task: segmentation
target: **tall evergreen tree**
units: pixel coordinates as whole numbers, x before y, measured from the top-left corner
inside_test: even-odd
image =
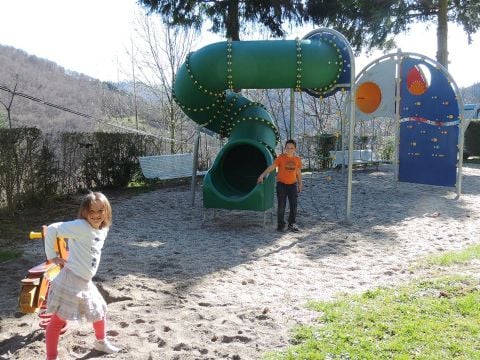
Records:
[[[471,43],[471,35],[477,32],[480,28],[480,0],[354,0],[338,1],[337,6],[337,12],[326,16],[321,7],[317,6],[322,2],[311,0],[305,4],[305,12],[308,16],[308,20],[323,26],[333,26],[347,37],[354,49],[358,52],[363,48],[370,50],[374,48],[390,48],[394,45],[393,38],[388,37],[408,30],[411,24],[419,22],[430,22],[437,26],[437,60],[446,67],[448,66],[448,22],[455,23],[462,26]]]
[[[461,25],[471,42],[471,35],[480,30],[480,0],[344,0],[340,1],[326,0],[285,0],[265,1],[233,0],[207,0],[203,1],[187,0],[178,1],[160,0],[139,0],[139,2],[152,13],[159,13],[167,23],[200,29],[204,22],[208,20],[212,25],[211,30],[215,33],[225,33],[226,37],[239,41],[241,32],[249,25],[261,25],[269,29],[273,36],[281,37],[286,34],[284,24],[297,25],[310,22],[322,26],[335,28],[346,36],[357,53],[364,49],[370,50],[376,48],[390,49],[395,45],[392,36],[408,30],[410,25],[417,22],[434,22],[437,27],[437,61],[448,67],[448,21]]]
[[[286,22],[289,25],[298,25],[302,23],[304,15],[304,5],[302,1],[286,0],[264,1],[232,0],[207,0],[203,1],[189,0],[178,1],[160,0],[139,0],[139,2],[151,12],[159,13],[166,22],[171,25],[178,25],[200,29],[205,21],[211,23],[211,31],[215,33],[225,33],[225,37],[240,41],[240,33],[246,30],[248,25],[260,25],[267,28],[274,37],[282,37],[286,35],[286,31],[283,26]],[[328,0],[333,3],[336,1]]]

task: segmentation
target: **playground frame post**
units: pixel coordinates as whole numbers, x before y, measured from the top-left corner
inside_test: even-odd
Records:
[[[196,129],[193,157],[192,173],[191,184],[191,202],[192,206],[194,206],[195,200],[196,180],[198,164],[198,159],[199,149],[201,130],[202,126],[198,125]]]

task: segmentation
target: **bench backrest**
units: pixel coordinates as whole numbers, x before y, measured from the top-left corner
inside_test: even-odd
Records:
[[[364,150],[353,150],[353,163],[362,163],[375,162],[379,161],[378,157],[376,153],[369,149]],[[342,165],[343,161],[343,157],[344,153],[341,151],[330,151],[330,156],[334,159],[333,164],[335,166]],[[345,152],[345,164],[348,164],[348,149]]]

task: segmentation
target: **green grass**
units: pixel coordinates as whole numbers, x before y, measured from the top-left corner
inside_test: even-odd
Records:
[[[308,307],[319,312],[319,326],[299,326],[293,332],[293,345],[286,352],[267,355],[267,359],[430,359],[480,359],[480,291],[474,278],[446,277],[434,280],[428,280],[393,289],[379,289],[356,296],[348,296],[332,302],[311,302]]]
[[[1,262],[13,259],[18,258],[22,255],[22,251],[18,250],[0,250],[0,262]]]
[[[480,259],[480,244],[476,244],[468,247],[463,250],[459,251],[455,251],[447,252],[437,255],[431,256],[426,259],[427,264],[432,265],[448,266],[457,264],[464,264],[469,262],[475,259]]]
[[[449,275],[436,278],[422,280],[394,288],[380,288],[366,292],[360,295],[346,295],[336,300],[327,302],[309,302],[308,307],[319,312],[318,325],[312,326],[300,326],[292,330],[291,346],[282,352],[270,353],[264,358],[277,360],[310,359],[406,359],[480,359],[480,288],[478,279],[464,276]],[[454,251],[430,257],[421,262],[427,266],[438,265],[444,267],[445,273],[449,273],[449,265],[466,264],[474,259],[480,259],[480,243],[459,251]]]

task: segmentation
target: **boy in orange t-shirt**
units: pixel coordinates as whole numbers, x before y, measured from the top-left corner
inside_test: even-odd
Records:
[[[287,197],[289,202],[290,210],[288,220],[288,231],[298,232],[299,230],[295,223],[296,219],[298,193],[302,192],[302,176],[301,171],[302,165],[300,157],[295,156],[296,146],[296,142],[291,139],[286,141],[285,148],[285,152],[277,157],[272,165],[271,165],[261,173],[256,183],[262,183],[264,179],[267,175],[278,167],[277,182],[276,190],[277,190],[278,209],[277,214],[277,231],[283,232],[285,228],[284,216]]]

